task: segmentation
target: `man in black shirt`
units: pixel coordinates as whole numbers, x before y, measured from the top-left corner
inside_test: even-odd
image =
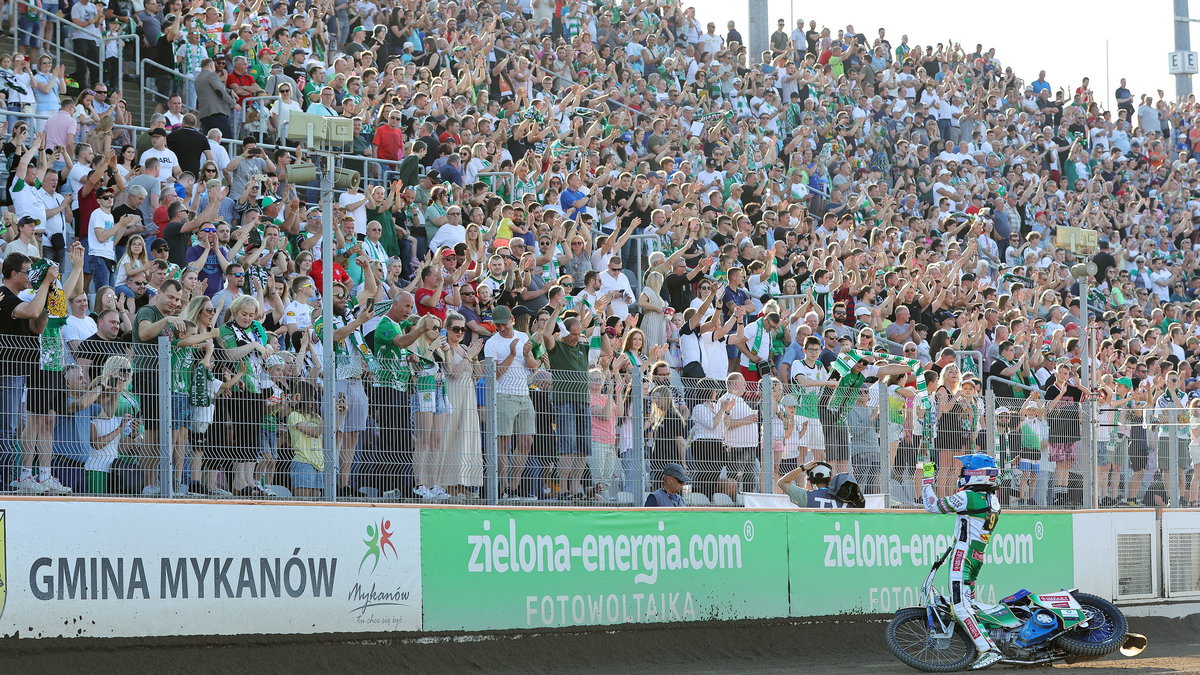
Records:
[[[1083,400],[1084,391],[1074,384],[1074,374],[1072,366],[1064,362],[1057,365],[1054,376],[1054,382],[1045,391],[1045,400],[1048,408],[1049,438],[1049,460],[1055,463],[1053,482],[1054,505],[1067,505],[1069,469],[1075,460],[1077,446],[1081,436],[1080,412],[1078,403]]]
[[[181,169],[192,174],[197,177],[201,175],[199,170],[202,159],[212,160],[212,154],[207,137],[198,129],[199,125],[197,117],[192,113],[187,113],[183,115],[181,126],[167,134],[167,146],[178,158]]]
[[[96,323],[96,333],[80,342],[73,352],[77,363],[86,369],[88,380],[92,381],[99,376],[103,365],[112,356],[131,357],[132,351],[131,344],[120,336],[120,313],[114,309],[108,309],[100,314]]]

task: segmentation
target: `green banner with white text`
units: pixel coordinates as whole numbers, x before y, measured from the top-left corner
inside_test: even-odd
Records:
[[[907,606],[922,605],[920,589],[931,566],[953,542],[954,517],[920,513],[868,513],[849,510],[789,512],[789,569],[792,616],[816,616],[851,613],[886,614]],[[1008,513],[1002,514],[988,544],[985,562],[978,578],[976,592],[978,601],[992,603],[1023,588],[1036,592],[1050,592],[1074,586],[1074,572],[1072,516],[1068,513]],[[948,564],[940,569],[936,583],[945,592]]]
[[[612,511],[424,509],[422,515],[424,630],[481,630],[780,617],[788,615],[787,516],[781,512],[659,510],[655,511]]]

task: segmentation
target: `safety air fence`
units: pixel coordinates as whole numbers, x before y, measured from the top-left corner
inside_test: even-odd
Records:
[[[0,500],[0,635],[24,638],[119,638],[202,635],[466,632],[844,615],[880,615],[919,603],[919,586],[928,568],[950,544],[951,519],[921,512],[828,510],[539,508],[217,503],[12,497]],[[1017,590],[1050,591],[1075,587],[1128,604],[1152,605],[1200,598],[1200,511],[1126,510],[1004,513],[990,541],[977,595],[991,603]]]

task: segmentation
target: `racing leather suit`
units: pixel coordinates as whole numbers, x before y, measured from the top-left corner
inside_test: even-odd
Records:
[[[996,646],[986,631],[980,629],[975,619],[973,603],[975,581],[984,562],[986,548],[999,517],[1000,507],[999,501],[994,493],[964,489],[944,498],[938,498],[931,484],[926,483],[923,488],[922,496],[924,509],[931,513],[953,513],[957,515],[954,536],[955,545],[951,556],[949,574],[951,601],[954,614],[964,627],[979,651],[995,650]]]

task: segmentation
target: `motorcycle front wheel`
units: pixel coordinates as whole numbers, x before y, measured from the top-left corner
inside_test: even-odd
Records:
[[[907,665],[923,672],[954,672],[966,668],[976,657],[977,651],[973,643],[952,617],[942,617],[956,626],[945,649],[938,649],[928,628],[925,608],[908,608],[899,611],[887,626],[886,635],[888,646],[898,659]]]

